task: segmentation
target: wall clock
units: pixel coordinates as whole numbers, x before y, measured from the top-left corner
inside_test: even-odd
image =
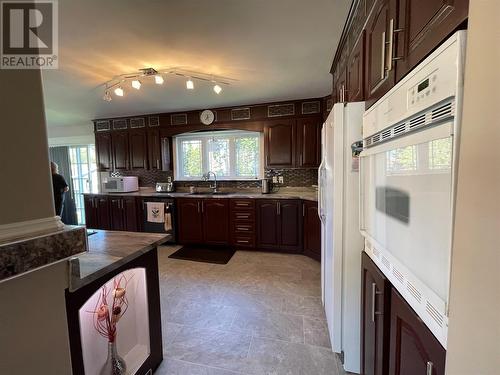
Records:
[[[201,123],[205,125],[209,125],[213,123],[215,119],[215,114],[213,111],[206,109],[208,110],[203,110],[200,114],[200,119]]]

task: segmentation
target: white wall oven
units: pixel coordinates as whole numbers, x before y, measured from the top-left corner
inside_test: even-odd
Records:
[[[455,190],[455,177],[458,158],[465,44],[465,31],[457,33],[426,59],[379,101],[365,113],[363,121],[364,150],[361,155],[361,213],[360,228],[365,240],[365,250],[421,318],[445,348],[448,323],[448,306]]]

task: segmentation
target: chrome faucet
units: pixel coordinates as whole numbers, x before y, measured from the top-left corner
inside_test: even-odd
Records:
[[[218,192],[217,187],[217,177],[215,173],[211,171],[208,171],[204,176],[203,174],[203,178],[205,181],[209,181],[210,179],[210,174],[213,174],[214,178],[214,184],[211,186],[210,187],[213,191],[213,193],[217,193]]]

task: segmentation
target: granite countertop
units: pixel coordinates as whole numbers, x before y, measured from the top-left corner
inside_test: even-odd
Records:
[[[318,194],[315,188],[281,188],[278,192],[266,194],[262,194],[258,190],[252,189],[240,189],[236,192],[223,188],[219,191],[226,193],[221,195],[205,194],[199,193],[193,194],[186,192],[158,193],[154,188],[140,188],[140,191],[125,193],[108,193],[86,194],[84,195],[118,195],[129,196],[152,197],[177,198],[217,198],[221,199],[226,198],[239,198],[262,199],[298,199],[314,201],[318,201]],[[200,189],[197,191],[206,191],[206,189]]]
[[[88,244],[88,252],[82,254],[74,257],[69,260],[69,289],[72,292],[125,264],[145,253],[155,248],[160,244],[170,239],[170,234],[128,232],[120,231],[92,230],[87,240]]]

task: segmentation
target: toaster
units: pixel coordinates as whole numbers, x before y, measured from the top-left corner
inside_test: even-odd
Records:
[[[157,182],[156,185],[156,192],[162,193],[163,192],[174,192],[175,190],[174,183],[172,182]]]

